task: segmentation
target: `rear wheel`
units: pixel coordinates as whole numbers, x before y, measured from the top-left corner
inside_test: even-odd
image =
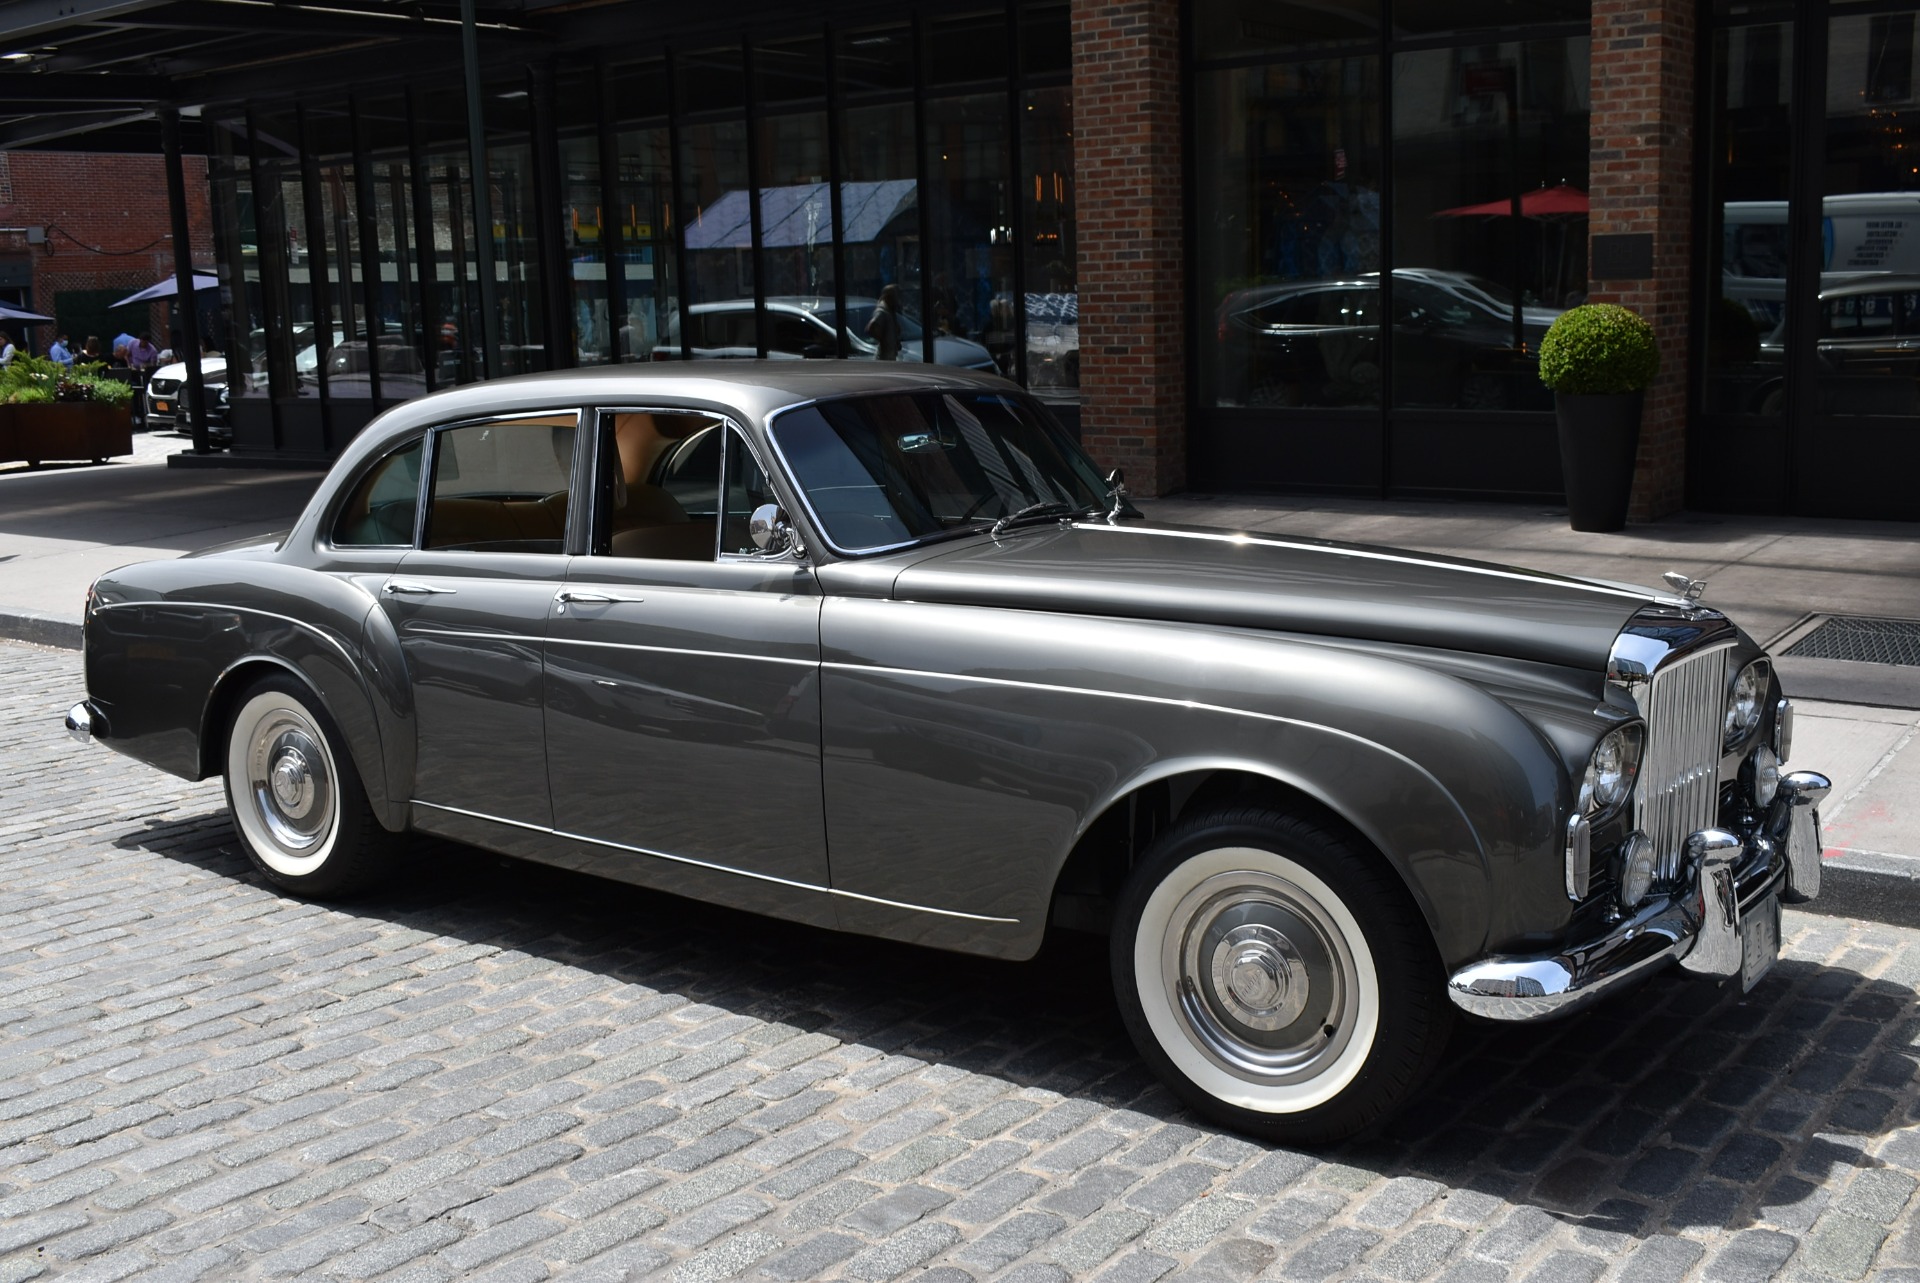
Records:
[[[337,727],[310,690],[290,677],[274,676],[257,683],[243,695],[229,725],[225,779],[228,804],[242,846],[253,865],[269,880],[300,895],[321,898],[344,897],[367,888],[388,872],[401,840],[378,824]]]
[[[1262,808],[1229,808],[1193,815],[1166,831],[1135,870],[1123,895],[1112,943],[1112,967],[1121,1014],[1140,1052],[1191,1106],[1237,1129],[1280,1141],[1319,1143],[1346,1138],[1386,1118],[1423,1081],[1443,1047],[1451,1021],[1428,928],[1394,873],[1357,839],[1307,816]]]

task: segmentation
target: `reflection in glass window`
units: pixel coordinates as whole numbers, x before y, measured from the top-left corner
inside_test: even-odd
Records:
[[[1718,229],[1705,240],[1708,301],[1704,317],[1703,408],[1710,412],[1778,416],[1784,407],[1784,322],[1788,284],[1790,184],[1789,148],[1779,145],[1790,129],[1792,26],[1786,23],[1766,23],[1721,29],[1713,35],[1713,77],[1708,125],[1714,162],[1706,175],[1709,217]]]
[[[1023,164],[1031,176],[1030,188],[1023,187],[1027,244],[1025,269],[1026,381],[1029,388],[1048,402],[1074,402],[1079,398],[1079,313],[1076,274],[1077,253],[1072,136],[1072,89],[1064,86],[1028,92],[1021,115],[1021,151]],[[1006,349],[1013,341],[1013,318],[996,300],[983,341],[1004,373],[1013,371]]]
[[[1013,305],[1013,244],[1007,180],[1008,154],[1007,95],[1002,92],[932,100],[926,104],[928,201],[930,242],[926,250],[930,274],[920,319],[936,338],[933,358],[943,363],[977,367],[993,361],[985,342],[995,326],[995,303],[1004,311]],[[920,355],[903,348],[903,360]],[[1012,375],[1010,363],[1000,371]]]
[[[1588,102],[1588,39],[1583,37],[1411,51],[1394,57],[1394,404],[1405,407],[1486,410],[1551,409],[1551,396],[1537,378],[1538,343],[1558,313],[1586,296]],[[1397,301],[1404,292],[1411,307],[1403,312]]]
[[[682,208],[685,212],[685,244],[689,275],[684,298],[688,305],[739,299],[751,302],[755,294],[755,260],[753,236],[753,183],[750,171],[740,52],[737,48],[691,54],[680,62],[676,86],[683,95],[682,110],[709,115],[682,125],[680,142],[683,170]],[[679,347],[679,319],[673,318],[669,345]]]
[[[1199,0],[1194,7],[1194,36],[1198,56],[1203,59],[1241,58],[1253,54],[1378,39],[1383,0],[1308,0],[1302,3],[1271,0]]]
[[[1379,180],[1381,164],[1378,60],[1370,56],[1203,73],[1199,87],[1199,138],[1212,140],[1196,157],[1198,184],[1196,243],[1200,305],[1200,386],[1203,403],[1222,406],[1347,406],[1380,404],[1377,278],[1381,258]]]

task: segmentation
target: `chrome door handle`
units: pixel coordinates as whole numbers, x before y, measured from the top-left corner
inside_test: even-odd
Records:
[[[640,603],[646,600],[641,597],[627,596],[590,591],[563,589],[555,594],[555,601],[562,610],[568,603],[589,604]]]
[[[454,595],[458,590],[413,582],[388,582],[382,590],[386,593],[392,595]]]

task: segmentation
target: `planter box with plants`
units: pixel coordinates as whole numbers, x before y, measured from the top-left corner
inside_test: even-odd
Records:
[[[105,376],[98,364],[69,369],[48,359],[19,355],[0,372],[0,463],[24,461],[32,467],[49,460],[88,460],[96,462],[132,453],[132,386]]]
[[[1554,392],[1563,474],[1573,530],[1604,532],[1624,529],[1631,493],[1645,391],[1659,371],[1659,355],[1653,329],[1645,319],[1627,308],[1611,304],[1587,304],[1564,311],[1549,328],[1540,345],[1540,378]]]

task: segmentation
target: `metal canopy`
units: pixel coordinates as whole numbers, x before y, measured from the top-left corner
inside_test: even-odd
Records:
[[[339,84],[404,75],[425,66],[459,67],[460,5],[456,0],[78,0],[0,0],[0,149],[86,138],[83,145],[106,146],[138,140],[131,150],[155,151],[153,121],[163,104],[186,108],[248,97],[292,84]],[[538,0],[478,0],[475,14],[480,40],[520,48],[547,38],[537,17]]]

